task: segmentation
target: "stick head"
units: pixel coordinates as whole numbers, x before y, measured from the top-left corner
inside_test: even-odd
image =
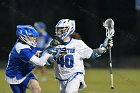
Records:
[[[110,39],[113,37],[115,32],[114,27],[114,21],[110,18],[108,18],[104,23],[103,21],[103,25],[106,29],[106,36]]]
[[[114,28],[114,21],[110,18],[108,18],[103,24],[104,27],[106,28],[110,28],[110,29]]]

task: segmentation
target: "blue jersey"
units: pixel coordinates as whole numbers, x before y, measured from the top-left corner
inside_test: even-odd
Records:
[[[42,51],[43,50],[46,48],[46,45],[49,46],[49,44],[52,39],[52,37],[47,33],[45,34],[39,33],[39,36],[37,40],[37,49]]]
[[[12,49],[9,55],[8,66],[7,64],[6,73],[6,77],[11,78],[9,79],[15,78],[17,80],[23,79],[25,77],[31,72],[34,67],[34,65],[30,63],[29,62],[29,61],[34,54],[35,56],[35,54],[37,50],[34,48],[26,44],[23,44],[19,42],[17,42]]]

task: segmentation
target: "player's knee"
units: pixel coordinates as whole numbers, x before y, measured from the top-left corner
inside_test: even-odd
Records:
[[[36,85],[32,85],[32,89],[31,89],[33,93],[41,93],[41,89],[40,86]]]
[[[37,92],[34,93],[41,93],[41,89],[39,85],[38,87],[34,87],[33,90]]]
[[[30,83],[29,87],[30,86],[29,88],[31,89],[32,93],[41,93],[41,89],[39,84],[37,80],[31,80]]]
[[[41,93],[41,88],[39,86],[38,90],[38,93]]]
[[[41,88],[39,87],[33,87],[32,89],[32,93],[41,93]]]

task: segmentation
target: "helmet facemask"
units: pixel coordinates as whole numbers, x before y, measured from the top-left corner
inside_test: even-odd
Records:
[[[55,32],[56,36],[57,36],[62,39],[64,39],[64,38],[67,33],[69,29],[69,27],[56,27],[56,34]]]
[[[26,39],[28,40],[28,44],[34,47],[36,47],[37,43],[37,37],[30,36]]]
[[[37,43],[37,37],[31,36],[26,36],[22,34],[20,34],[20,40],[26,43],[31,46],[36,47]]]

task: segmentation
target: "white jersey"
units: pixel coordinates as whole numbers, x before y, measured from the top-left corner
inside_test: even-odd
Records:
[[[65,45],[61,45],[57,46],[57,49],[66,48],[67,50],[67,54],[62,57],[56,60],[58,61],[55,63],[54,64],[55,75],[56,77],[57,78],[61,80],[65,80],[69,78],[77,72],[82,72],[83,74],[85,73],[83,59],[88,58],[86,59],[90,58],[91,54],[92,56],[93,50],[85,44],[82,40],[72,39],[68,42],[67,41]]]

